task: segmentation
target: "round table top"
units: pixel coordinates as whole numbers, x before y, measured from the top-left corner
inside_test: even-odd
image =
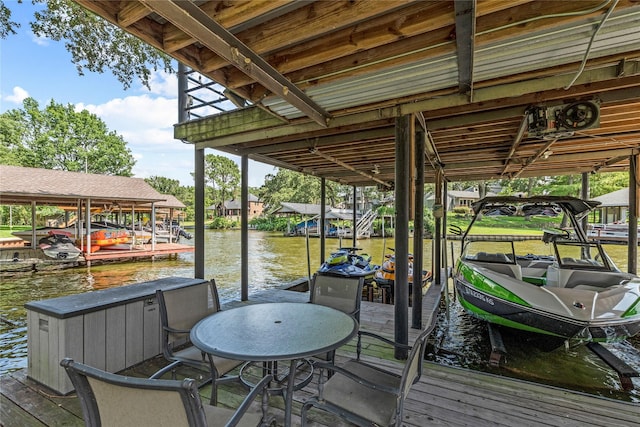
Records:
[[[358,332],[358,323],[354,318],[338,310],[321,305],[306,303],[264,303],[244,306],[218,312],[199,321],[191,330],[191,342],[201,350],[220,357],[251,361],[273,361],[307,357],[333,350],[351,340]]]

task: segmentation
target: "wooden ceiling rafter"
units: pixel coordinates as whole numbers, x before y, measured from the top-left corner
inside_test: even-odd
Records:
[[[469,102],[473,102],[473,75],[475,50],[476,22],[476,0],[459,0],[454,2],[455,8],[455,27],[458,67],[458,86],[459,92],[468,95]]]
[[[625,170],[640,147],[640,51],[633,28],[639,22],[640,3],[630,0],[619,0],[606,25],[619,26],[600,31],[583,73],[568,91],[564,89],[581,66],[578,55],[544,55],[544,45],[554,50],[563,46],[558,37],[570,36],[577,49],[583,52],[595,27],[614,3],[606,0],[553,0],[542,2],[531,0],[469,0],[319,1],[309,0],[193,1],[171,0],[167,2],[139,1],[75,0],[82,5],[255,104],[241,109],[176,125],[174,136],[193,144],[196,149],[212,148],[266,163],[353,185],[379,184],[371,178],[391,182],[395,179],[394,118],[413,114],[426,124],[425,179],[432,181],[436,175],[446,176],[447,181],[537,176],[541,174],[561,174]],[[541,108],[593,99],[601,106],[598,126],[574,132],[570,139],[560,138],[551,145],[552,154],[545,159],[545,147],[555,138],[551,131],[546,140],[529,133],[526,110],[533,105]],[[245,73],[243,59],[262,61],[324,109],[331,118],[327,126],[300,113],[300,108],[282,96],[281,87],[269,87],[256,76]],[[253,59],[226,57],[207,44],[210,37],[224,29],[256,55]],[[185,18],[184,8],[193,9],[211,24],[206,33],[196,34],[192,28],[201,24],[193,16]],[[509,73],[488,60],[494,51]],[[308,153],[310,145],[329,158]],[[171,13],[160,13],[165,4],[175,7]],[[505,55],[500,51],[513,50],[513,58]]]
[[[265,86],[289,102],[314,121],[322,126],[326,127],[331,116],[299,89],[248,47],[222,26],[212,19],[201,9],[193,3],[168,0],[161,2],[149,0],[140,0],[143,4],[166,19],[172,16],[175,20],[174,24],[180,28],[186,33],[199,40],[210,49]]]

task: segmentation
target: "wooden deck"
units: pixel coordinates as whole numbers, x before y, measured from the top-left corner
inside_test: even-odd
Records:
[[[152,244],[147,244],[137,245],[129,250],[111,250],[107,247],[103,248],[96,252],[83,254],[84,260],[88,263],[101,260],[119,260],[131,258],[151,257],[155,256],[168,255],[186,252],[194,252],[194,246],[175,243],[156,243],[154,251],[152,248]]]
[[[406,404],[404,425],[419,427],[428,425],[451,426],[638,426],[640,421],[640,405],[602,398],[561,389],[499,376],[425,362],[424,376],[412,389]],[[83,425],[80,407],[75,395],[59,396],[44,389],[25,377],[27,372],[23,370],[1,378],[0,423],[5,427]],[[393,306],[363,302],[361,316],[361,328],[393,337]],[[391,358],[392,350],[367,340],[363,345],[364,359],[393,370],[400,370],[401,364]],[[230,302],[226,307],[270,301],[308,301],[308,294],[282,290],[272,290],[250,295],[251,302]],[[244,390],[238,383],[220,386],[219,404],[233,406],[241,397]],[[127,375],[148,376],[166,362],[159,356],[126,371]],[[302,403],[316,391],[316,384],[312,383],[294,394],[294,424],[299,424],[298,414]],[[312,411],[314,426],[345,426],[345,423],[319,411]],[[431,315],[430,309],[438,305],[437,289],[433,288],[425,297],[423,320],[426,324]],[[283,399],[273,395],[270,399],[270,410],[281,424],[283,417]],[[355,347],[353,342],[337,351],[338,362],[354,355]],[[209,387],[200,389],[204,400],[208,401]],[[410,329],[409,340],[414,340],[419,331]],[[194,376],[196,372],[185,372],[185,375]]]

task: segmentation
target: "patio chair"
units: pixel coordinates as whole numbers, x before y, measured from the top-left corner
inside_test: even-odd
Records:
[[[312,278],[310,289],[310,302],[334,308],[352,316],[359,322],[360,316],[360,311],[364,281],[364,277],[346,277],[322,275],[316,273]]]
[[[244,362],[210,355],[201,351],[191,344],[189,335],[191,329],[199,320],[220,310],[219,298],[215,282],[212,278],[209,288],[213,305],[209,306],[206,299],[194,301],[192,295],[183,288],[166,291],[156,290],[156,297],[159,305],[162,330],[162,345],[164,357],[171,363],[158,371],[151,376],[152,379],[158,379],[168,372],[172,372],[172,378],[175,379],[175,371],[178,366],[183,365],[206,371],[210,373],[209,379],[204,383],[212,382],[210,405],[217,405],[217,385],[221,383],[240,380],[238,375],[227,375]]]
[[[434,327],[430,327],[421,332],[411,349],[402,371],[401,375],[391,372],[358,360],[350,360],[346,364],[339,366],[324,362],[318,362],[315,366],[320,369],[320,373],[318,385],[318,394],[308,399],[303,405],[301,413],[303,427],[307,425],[308,410],[313,407],[335,414],[344,419],[359,426],[401,426],[404,403],[412,385],[416,383],[421,376],[423,368],[423,360],[426,347],[427,339]],[[324,371],[334,372],[325,382]]]
[[[364,277],[345,277],[322,275],[316,273],[312,278],[310,290],[310,303],[324,305],[341,311],[354,317],[359,323],[360,319],[360,311],[364,281]],[[323,360],[333,360],[335,354],[335,350],[328,353],[313,356]]]
[[[60,363],[69,376],[79,398],[86,427],[137,427],[150,425],[159,426],[185,426],[193,427],[216,426],[256,426],[273,422],[267,415],[267,396],[266,388],[272,377],[266,376],[250,392],[241,403],[237,410],[203,404],[200,398],[195,380],[187,378],[183,380],[166,380],[129,377],[106,372],[65,358]],[[247,411],[258,395],[262,395],[262,413]]]

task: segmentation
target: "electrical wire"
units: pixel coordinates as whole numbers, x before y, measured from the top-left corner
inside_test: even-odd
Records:
[[[619,0],[615,0],[613,4],[609,9],[597,27],[592,35],[586,50],[581,64],[578,71],[572,80],[564,89],[567,90],[572,86],[582,73],[586,65],[587,60],[596,36],[599,31],[604,25],[607,20],[615,8]]]

